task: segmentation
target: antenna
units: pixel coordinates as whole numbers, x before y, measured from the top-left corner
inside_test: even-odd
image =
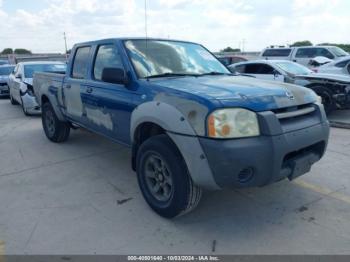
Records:
[[[66,61],[68,61],[68,52],[67,41],[66,32],[63,33],[65,45],[65,51]]]
[[[147,40],[148,36],[148,23],[147,19],[148,21],[147,17],[148,19],[147,14],[147,0],[144,0],[144,4],[145,18],[145,35]]]

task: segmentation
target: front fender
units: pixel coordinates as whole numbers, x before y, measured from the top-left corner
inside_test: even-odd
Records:
[[[187,119],[178,109],[171,105],[161,102],[153,101],[142,104],[133,111],[131,119],[131,140],[134,144],[134,135],[138,127],[144,123],[152,123],[156,124],[165,130],[167,134],[172,140],[178,148],[186,163],[191,177],[195,184],[203,188],[210,190],[216,190],[220,188],[215,181],[208,161],[198,138],[198,135]]]

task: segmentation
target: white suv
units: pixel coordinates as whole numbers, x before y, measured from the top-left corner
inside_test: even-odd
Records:
[[[349,54],[342,49],[338,47],[334,46],[307,46],[303,47],[294,47],[272,48],[268,48],[264,49],[260,55],[263,59],[270,60],[289,60],[301,64],[305,66],[309,66],[310,60],[316,57],[325,57],[334,60],[336,60],[349,55]]]

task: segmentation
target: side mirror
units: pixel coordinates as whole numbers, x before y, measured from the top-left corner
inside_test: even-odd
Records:
[[[278,78],[281,74],[276,70],[273,71],[274,78]]]
[[[350,62],[347,66],[347,70],[350,75]]]
[[[102,81],[110,83],[125,85],[127,85],[129,81],[125,71],[123,69],[119,68],[104,68],[102,72]]]

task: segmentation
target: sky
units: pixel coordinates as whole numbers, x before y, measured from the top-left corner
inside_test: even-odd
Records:
[[[270,45],[285,45],[301,40],[309,40],[316,44],[325,42],[350,43],[350,21],[349,16],[350,0],[146,0],[147,12],[147,32],[149,37],[155,37],[194,41],[203,44],[212,51],[217,51],[228,46],[235,48],[239,47],[248,51],[259,51]],[[72,47],[74,43],[112,37],[137,37],[146,35],[145,24],[145,0],[30,0],[0,0],[0,51],[6,47],[17,48],[25,48],[35,52],[64,52],[63,32],[66,32],[68,47]]]

